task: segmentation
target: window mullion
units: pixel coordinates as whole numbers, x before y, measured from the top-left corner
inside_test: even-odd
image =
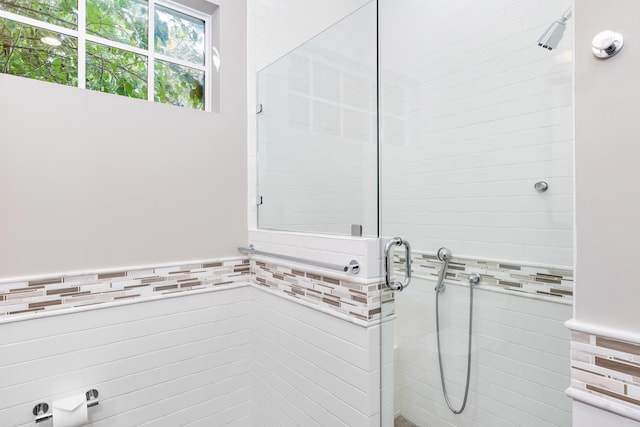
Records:
[[[74,37],[78,37],[78,31],[64,27],[27,17],[0,10],[0,18],[3,18],[18,22],[35,27],[41,28],[50,31],[71,36]]]
[[[162,54],[158,53],[154,54],[155,59],[162,61],[168,62],[195,69],[202,71],[206,71],[206,66],[204,65],[194,63],[187,61],[181,60],[177,58]]]
[[[86,0],[79,0],[78,3],[78,65],[78,88],[86,88]]]
[[[155,86],[154,78],[155,58],[155,44],[154,46],[155,39],[154,35],[155,31],[155,1],[149,0],[148,5],[149,16],[148,27],[148,56],[147,73],[148,100],[154,102]]]
[[[208,16],[205,20],[205,77],[204,81],[205,111],[211,111],[212,107],[212,102],[211,98],[212,90],[211,91],[212,83],[212,77],[213,71],[212,62],[213,48],[211,32],[211,20]]]
[[[86,34],[85,37],[88,42],[90,42],[107,46],[116,48],[122,50],[132,52],[139,55],[148,56],[148,50],[139,48],[133,46],[96,36],[90,34]]]

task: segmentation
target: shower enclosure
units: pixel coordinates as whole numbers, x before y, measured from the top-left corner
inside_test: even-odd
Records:
[[[571,426],[571,402],[563,392],[569,385],[569,333],[563,323],[571,317],[573,288],[573,106],[572,22],[568,17],[569,2],[549,0],[380,0],[363,1],[360,8],[258,73],[258,99],[263,105],[258,121],[258,223],[261,228],[312,233],[351,234],[380,238],[381,251],[389,241],[391,290],[381,278],[380,352],[380,397],[382,426]],[[561,16],[565,35],[553,34],[553,50],[539,48],[538,39]],[[473,307],[470,348],[470,288],[473,281]],[[445,263],[438,252],[443,246],[450,251]],[[445,289],[438,293],[434,288],[440,275]],[[382,261],[379,276],[384,278],[387,268]],[[450,410],[442,391],[447,390]]]
[[[572,76],[572,21],[554,50],[541,49],[536,42],[548,26],[568,9],[568,1],[464,1],[381,0],[379,4],[380,154],[380,236],[400,236],[412,244],[413,281],[405,291],[395,293],[395,317],[386,329],[392,329],[393,343],[384,336],[393,371],[384,376],[382,406],[389,426],[392,418],[422,426],[571,426],[570,399],[563,394],[569,380],[569,333],[562,323],[571,317],[572,273]],[[435,255],[442,246],[451,249],[452,257],[445,277],[446,291],[439,294],[440,336],[444,380],[453,407],[460,408],[465,392],[467,359],[470,274],[479,273],[482,282],[475,287],[469,394],[466,409],[455,416],[445,404],[438,360],[435,280],[444,265]],[[405,264],[400,251],[396,265],[400,271]]]

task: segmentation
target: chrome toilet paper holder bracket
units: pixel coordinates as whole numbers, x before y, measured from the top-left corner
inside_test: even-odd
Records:
[[[32,411],[33,415],[36,417],[35,422],[38,423],[52,418],[53,414],[49,412],[50,405],[46,402],[42,402],[35,405]],[[87,408],[95,406],[99,404],[98,396],[99,394],[96,389],[89,389],[85,394],[87,402]]]

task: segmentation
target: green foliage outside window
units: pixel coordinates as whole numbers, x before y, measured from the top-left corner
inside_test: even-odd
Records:
[[[87,58],[86,63],[87,83],[86,87],[89,89],[141,99],[147,99],[147,60],[145,56],[115,48],[87,42]]]
[[[2,10],[57,25],[66,28],[73,29],[77,29],[77,10],[78,0],[0,0],[0,10]]]
[[[0,19],[0,72],[28,77],[34,79],[67,85],[76,86],[78,81],[77,60],[77,38],[53,34],[57,39],[61,41],[61,45],[55,48],[41,42],[42,37],[52,36],[51,32],[35,27],[13,21]]]
[[[155,40],[156,52],[198,64],[204,64],[204,22],[181,13],[158,5],[155,9]]]
[[[150,65],[146,55],[88,40],[85,45],[86,57],[79,59],[85,63],[86,78],[85,85],[88,89],[142,99],[146,99],[150,96],[154,101],[203,110],[205,97],[205,74],[202,70],[170,62],[170,58],[204,66],[205,42],[204,21],[160,5],[155,5],[153,41],[156,53],[168,56],[166,61],[157,59]],[[86,22],[87,34],[145,51],[149,45],[148,2],[143,0],[0,0],[0,10],[35,19],[72,30],[77,30],[77,1],[86,1]],[[0,17],[0,72],[22,76],[72,86],[78,86],[78,38]],[[154,88],[148,88],[148,66],[153,66]],[[52,37],[61,43],[58,47],[43,43],[43,37]],[[147,93],[153,89],[153,96]]]
[[[86,0],[87,16],[87,33],[96,35],[107,39],[143,49],[147,49],[148,45],[148,5],[146,1],[132,0]]]
[[[180,106],[190,107],[194,109],[204,110],[204,96],[203,92],[204,84],[204,72],[194,69],[162,61],[156,61],[155,72],[155,101],[163,103],[167,103]]]

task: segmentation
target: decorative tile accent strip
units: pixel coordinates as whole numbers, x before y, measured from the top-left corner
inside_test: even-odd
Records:
[[[68,275],[37,280],[12,282],[0,284],[0,316],[46,311],[104,303],[126,299],[138,298],[201,289],[247,281],[251,279],[249,259],[237,259],[196,264],[188,264],[139,270],[127,270],[102,274]]]
[[[251,268],[255,275],[255,284],[279,291],[291,297],[309,302],[347,315],[365,321],[380,319],[383,311],[385,316],[391,315],[393,311],[393,292],[381,292],[381,284],[364,285],[344,279],[337,279],[327,275],[320,275],[280,265],[276,262],[267,262],[251,259]]]
[[[573,298],[573,271],[569,269],[564,269],[552,267],[521,265],[517,263],[482,260],[466,258],[453,258],[449,264],[446,280],[467,285],[469,273],[475,272],[482,275],[481,284],[517,293],[526,293],[557,298],[566,302],[571,302]],[[412,274],[417,277],[437,280],[442,264],[434,253],[412,251]],[[405,261],[404,256],[398,254],[394,256],[394,269],[400,274],[404,273]]]
[[[640,344],[621,341],[576,331],[572,331],[571,352],[572,388],[588,392],[598,397],[624,405],[635,411],[640,411]]]

